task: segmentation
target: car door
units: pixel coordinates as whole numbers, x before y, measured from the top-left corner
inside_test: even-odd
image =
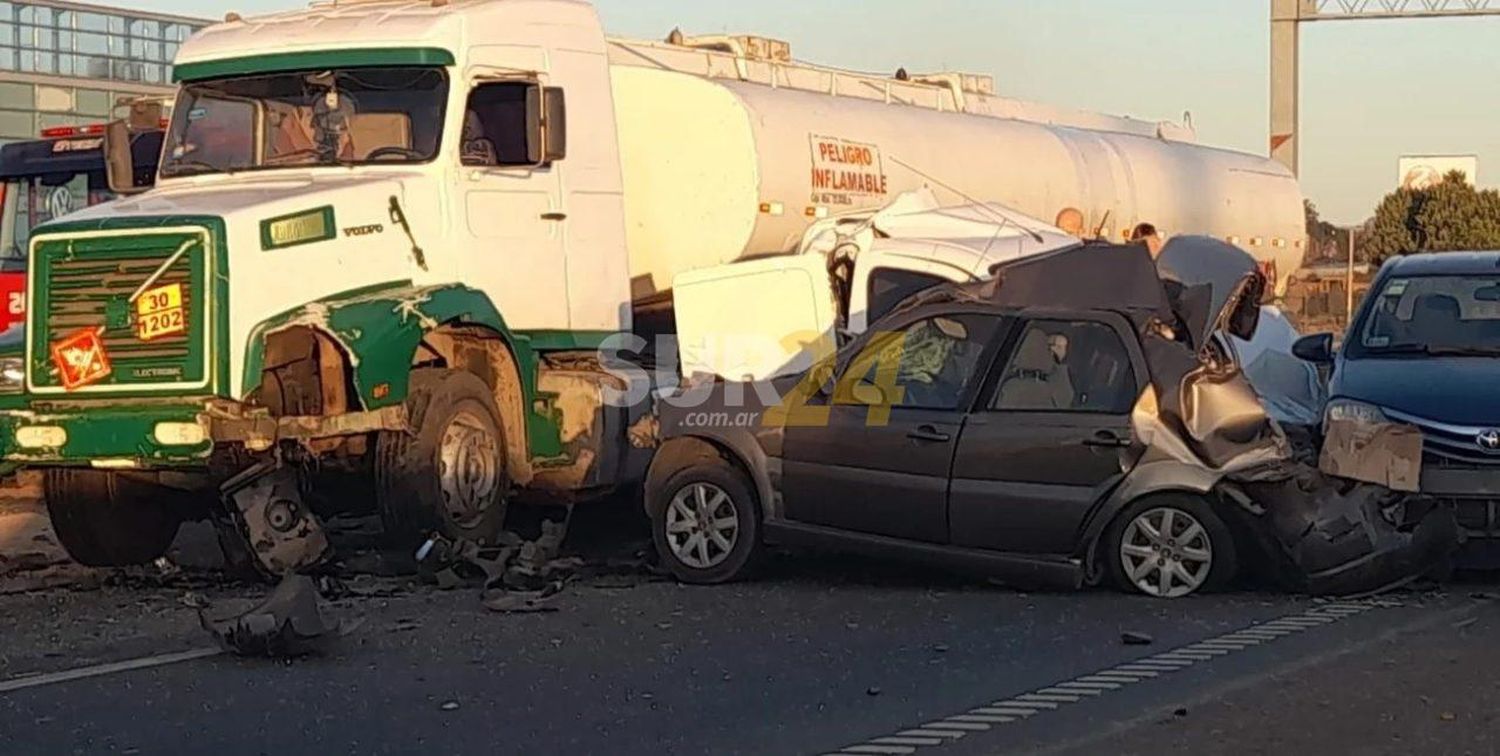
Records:
[[[805,415],[816,422],[789,422],[784,435],[782,487],[784,511],[791,521],[942,544],[948,537],[946,506],[949,471],[965,414],[982,380],[1001,319],[991,313],[916,312],[859,343],[830,395],[810,397]]]
[[[953,544],[1012,552],[1055,554],[1071,553],[1088,512],[1128,471],[1142,449],[1131,434],[1131,410],[1144,387],[1147,374],[1138,346],[1124,318],[1107,314],[1030,318],[1016,329],[1004,359],[996,360],[974,413],[967,418],[955,455],[948,511]]]

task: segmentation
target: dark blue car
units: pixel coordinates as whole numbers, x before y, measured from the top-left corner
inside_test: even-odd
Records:
[[[1461,561],[1464,566],[1492,568],[1500,566],[1500,472],[1500,252],[1417,254],[1390,259],[1381,269],[1340,346],[1335,350],[1331,333],[1307,336],[1297,342],[1293,351],[1304,360],[1333,364],[1325,418],[1385,419],[1415,425],[1423,431],[1424,449],[1421,482],[1423,492],[1453,503],[1468,541]]]

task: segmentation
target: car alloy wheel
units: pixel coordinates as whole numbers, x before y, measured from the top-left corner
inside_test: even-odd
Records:
[[[693,482],[682,487],[672,498],[666,510],[664,519],[666,539],[674,557],[683,564],[694,569],[709,569],[717,566],[728,558],[739,538],[739,523],[737,506],[732,497],[716,484],[705,482]]]
[[[1121,538],[1119,556],[1126,577],[1139,590],[1149,595],[1167,598],[1181,597],[1194,592],[1204,585],[1213,569],[1213,547],[1207,530],[1191,513],[1172,507],[1157,507],[1142,512],[1128,523]]]

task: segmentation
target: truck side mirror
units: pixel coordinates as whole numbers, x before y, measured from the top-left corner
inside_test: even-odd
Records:
[[[560,88],[548,87],[543,90],[543,103],[544,109],[542,125],[543,129],[545,162],[552,162],[564,159],[567,153],[567,124],[564,91]]]
[[[543,120],[543,104],[542,87],[537,84],[530,84],[526,86],[525,103],[527,158],[528,162],[534,165],[544,164],[545,142]]]
[[[1293,355],[1305,361],[1320,364],[1332,363],[1334,359],[1333,340],[1333,333],[1321,333],[1302,337],[1293,343],[1292,350]]]
[[[534,84],[527,87],[526,96],[526,116],[528,161],[534,165],[545,165],[565,157],[567,144],[566,135],[566,112],[563,90]]]
[[[138,187],[136,183],[129,126],[124,120],[115,120],[107,124],[103,140],[107,185],[112,192],[119,195],[133,194],[145,191],[147,187]]]

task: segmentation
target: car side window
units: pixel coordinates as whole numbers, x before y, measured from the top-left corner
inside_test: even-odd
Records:
[[[869,275],[867,309],[867,322],[872,323],[887,313],[903,300],[916,293],[947,281],[942,277],[914,271],[891,268],[875,268]]]
[[[1129,414],[1137,398],[1137,378],[1126,347],[1115,330],[1103,323],[1089,321],[1033,320],[1024,328],[1014,350],[1000,371],[989,409],[997,411],[1053,411],[1116,414]]]
[[[945,410],[958,409],[967,388],[979,379],[982,356],[1000,324],[1000,318],[989,315],[963,313],[935,316],[922,319],[896,330],[875,333],[852,361],[834,390],[834,404],[881,405],[902,408]]]
[[[527,91],[532,85],[525,82],[496,82],[477,85],[473,88],[467,101],[461,135],[460,158],[464,166],[531,166],[527,109]]]

